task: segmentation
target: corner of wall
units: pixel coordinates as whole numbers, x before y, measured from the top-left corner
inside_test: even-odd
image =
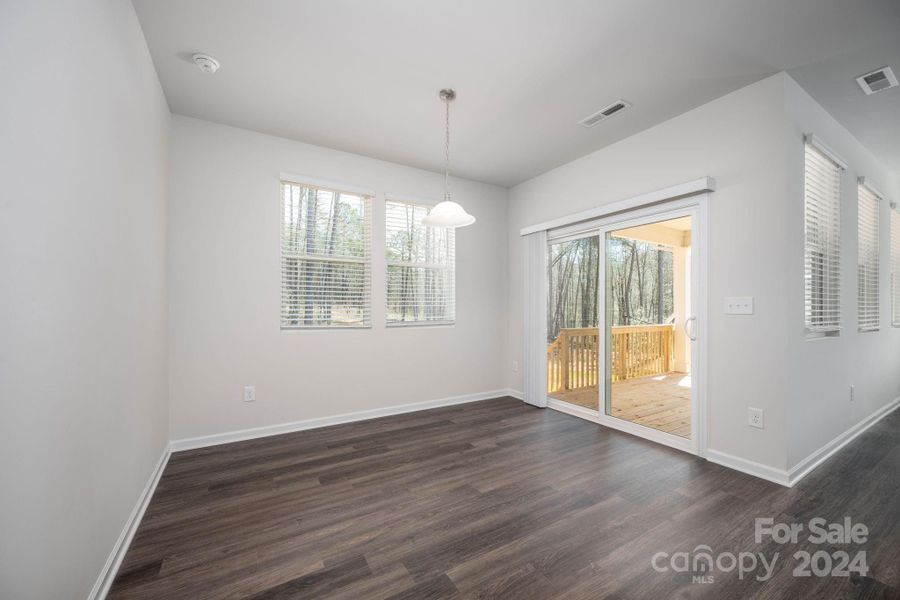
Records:
[[[784,125],[787,220],[788,231],[797,233],[789,237],[788,257],[784,275],[788,277],[788,302],[792,326],[787,332],[789,366],[792,374],[787,401],[787,462],[792,481],[799,479],[884,415],[900,395],[900,373],[888,357],[900,354],[900,332],[884,326],[876,332],[862,334],[857,331],[855,270],[857,241],[856,179],[860,174],[897,184],[875,155],[864,146],[789,74],[783,76],[785,115]],[[841,187],[842,285],[842,321],[844,325],[840,335],[833,339],[809,341],[803,335],[803,278],[802,267],[803,245],[804,133],[815,133],[848,162]],[[881,300],[883,324],[889,313],[889,288],[883,280]],[[855,401],[850,401],[850,385],[856,388]],[[900,187],[895,187],[888,193],[900,191]]]

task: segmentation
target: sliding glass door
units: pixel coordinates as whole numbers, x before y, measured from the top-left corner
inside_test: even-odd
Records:
[[[697,291],[695,259],[695,218],[693,209],[678,213],[620,221],[603,228],[603,244],[604,384],[601,421],[615,427],[680,447],[693,448],[696,434],[694,388],[692,384],[696,331],[693,307]]]
[[[590,411],[597,411],[599,404],[599,388],[602,347],[599,334],[600,260],[600,235],[595,233],[581,237],[552,241],[548,245],[547,359],[548,397]]]

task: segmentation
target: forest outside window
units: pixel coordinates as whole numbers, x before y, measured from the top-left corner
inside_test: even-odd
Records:
[[[388,326],[438,324],[452,324],[455,319],[455,231],[451,228],[426,227],[422,222],[430,207],[422,204],[386,199],[386,235],[385,239],[387,268],[387,313],[386,318]]]
[[[281,325],[283,329],[360,327],[371,327],[371,198],[365,195],[282,181],[281,271],[282,275],[281,304]]]

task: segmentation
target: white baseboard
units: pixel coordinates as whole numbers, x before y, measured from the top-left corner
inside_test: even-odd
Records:
[[[900,406],[900,396],[888,404],[873,413],[832,440],[789,469],[788,473],[789,479],[789,485],[793,486],[817,467],[880,420]]]
[[[789,469],[784,470],[758,463],[712,449],[707,450],[707,460],[787,487],[792,487],[821,464],[880,420],[900,406],[900,398],[897,398],[836,437],[832,440]]]
[[[707,451],[706,459],[711,462],[760,478],[788,487],[790,487],[789,477],[787,471],[759,463],[710,448]]]
[[[107,595],[147,508],[171,454],[168,445],[164,450],[158,462],[129,517],[89,595],[87,600],[103,600]]]
[[[297,421],[253,428],[203,436],[173,440],[169,447],[172,452],[187,450],[288,433],[317,428],[418,411],[496,398],[509,395],[511,390],[500,389],[491,391],[381,408]]]
[[[505,395],[524,401],[524,392],[520,391],[509,388],[504,390]]]

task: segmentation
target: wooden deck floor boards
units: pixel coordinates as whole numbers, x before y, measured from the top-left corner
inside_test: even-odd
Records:
[[[611,407],[613,416],[662,431],[683,437],[691,437],[691,421],[690,376],[684,373],[673,372],[665,375],[644,377],[615,382],[612,387],[612,398]],[[598,410],[599,396],[597,385],[573,390],[554,392],[549,395],[553,398],[594,410]]]
[[[110,593],[109,599],[312,598],[366,600],[409,598],[545,600],[557,598],[897,598],[900,586],[900,413],[891,414],[790,490],[574,417],[505,398],[277,436],[173,454]],[[689,551],[703,543],[718,551],[779,551],[785,562],[800,545],[754,544],[753,518],[772,517],[779,521],[804,521],[816,515],[835,522],[847,515],[870,526],[868,577],[858,578],[793,578],[786,561],[769,582],[718,573],[713,584],[694,584],[688,576],[653,571],[650,560],[656,552]]]

